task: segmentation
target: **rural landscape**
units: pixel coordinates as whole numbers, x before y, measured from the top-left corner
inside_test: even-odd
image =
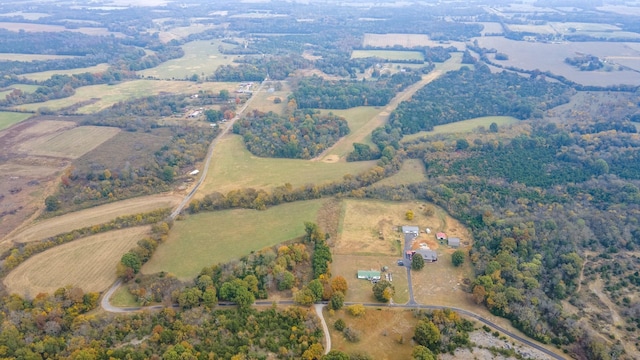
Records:
[[[186,359],[292,359],[321,360],[414,359],[640,359],[640,0],[479,0],[475,1],[199,0],[28,1],[0,1],[0,359]]]

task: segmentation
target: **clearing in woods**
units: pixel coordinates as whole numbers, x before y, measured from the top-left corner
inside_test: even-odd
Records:
[[[226,193],[231,190],[251,187],[257,189],[269,189],[289,183],[294,187],[298,187],[308,184],[320,184],[332,181],[341,181],[346,174],[357,175],[374,166],[376,161],[354,162],[348,163],[344,162],[330,163],[297,159],[263,158],[255,156],[248,151],[244,145],[242,137],[237,135],[229,135],[220,139],[212,156],[211,165],[205,181],[198,192],[201,196],[214,192]]]
[[[94,113],[109,107],[118,102],[146,96],[157,95],[163,93],[178,93],[195,94],[201,91],[211,91],[215,93],[224,89],[232,91],[236,88],[237,83],[225,83],[215,82],[198,83],[187,81],[141,80],[133,80],[124,82],[114,85],[103,84],[99,85],[94,85],[77,88],[75,94],[67,98],[52,100],[40,103],[24,104],[15,108],[31,111],[35,111],[41,108],[48,108],[52,110],[59,110],[80,103],[91,101],[91,104],[80,107],[77,112],[83,114]]]
[[[342,110],[337,110],[333,109],[325,110],[320,110],[324,113],[332,113],[344,117],[348,122],[350,133],[338,141],[329,151],[327,155],[335,155],[332,157],[345,158],[353,149],[353,143],[357,142],[367,144],[375,148],[375,144],[371,141],[371,132],[375,127],[379,126],[379,122],[373,121],[381,112],[380,107],[363,106]],[[325,158],[324,161],[330,160]]]
[[[81,68],[77,68],[64,70],[55,70],[39,72],[23,74],[19,75],[31,80],[42,81],[46,80],[50,78],[54,75],[69,75],[85,73],[98,73],[106,71],[109,67],[109,65],[105,63],[93,66]]]
[[[187,78],[193,75],[203,76],[211,76],[220,65],[234,65],[233,60],[242,56],[238,55],[227,55],[220,53],[218,46],[229,47],[234,45],[225,44],[218,40],[201,40],[187,43],[182,46],[184,53],[183,57],[165,62],[156,67],[137,72],[144,77],[149,77],[161,79],[182,79]]]
[[[163,30],[158,33],[158,37],[162,42],[166,43],[172,40],[182,40],[190,35],[204,32],[207,30],[220,27],[212,24],[193,23],[188,26],[176,27],[165,29],[167,27],[158,19],[153,20],[157,27]]]
[[[34,115],[30,113],[24,113],[8,112],[2,111],[0,114],[0,130],[7,128],[14,124],[22,121]]]
[[[507,116],[485,116],[487,117],[482,117],[465,120],[442,125],[435,126],[433,131],[421,131],[417,133],[404,136],[401,142],[406,142],[418,139],[426,136],[440,134],[469,133],[478,128],[483,127],[488,130],[490,125],[495,122],[498,126],[511,125],[519,122],[519,120],[513,117]]]
[[[371,46],[372,47],[392,47],[396,45],[402,46],[404,48],[409,48],[421,46],[428,46],[432,43],[428,36],[429,35],[419,34],[374,34],[368,33],[364,35],[363,42],[363,47]]]
[[[404,161],[399,172],[372,185],[372,187],[406,185],[426,180],[426,171],[424,163],[419,159],[408,159]]]
[[[86,292],[98,292],[107,289],[116,279],[116,265],[124,253],[128,251],[149,232],[150,226],[143,226],[134,228],[112,231],[91,236],[58,246],[31,257],[8,274],[3,281],[10,293],[17,293],[31,298],[39,293],[53,293],[56,289],[69,285],[80,287]]]
[[[118,128],[98,126],[80,126],[61,132],[54,133],[47,136],[42,136],[28,140],[19,145],[19,150],[31,155],[57,157],[75,159],[94,149],[120,132]]]
[[[424,56],[421,52],[415,51],[409,51],[387,50],[353,50],[351,57],[353,59],[360,58],[364,58],[375,57],[392,61],[395,60],[424,60]]]
[[[414,345],[412,340],[418,320],[410,310],[396,309],[385,309],[382,303],[380,309],[368,308],[363,316],[357,317],[352,316],[344,309],[337,311],[332,316],[325,308],[324,316],[331,333],[332,348],[351,354],[356,353],[366,353],[374,359],[384,360],[399,359],[410,359]],[[347,327],[351,328],[361,335],[358,342],[348,342],[343,334],[335,329],[333,325],[339,319],[343,319]]]
[[[304,221],[316,222],[319,209],[326,200],[311,200],[279,205],[262,211],[247,209],[238,209],[201,213],[187,216],[184,220],[175,222],[167,240],[160,245],[149,261],[143,268],[143,272],[148,274],[163,271],[171,273],[182,279],[191,279],[205,267],[238,259],[255,251],[300,237],[304,235]]]
[[[157,209],[173,207],[181,201],[182,197],[178,195],[164,194],[160,194],[129,199],[78,211],[52,218],[43,220],[33,223],[13,234],[8,239],[20,243],[35,241],[44,239],[48,237],[78,229],[108,222],[119,216],[130,215],[152,211]]]

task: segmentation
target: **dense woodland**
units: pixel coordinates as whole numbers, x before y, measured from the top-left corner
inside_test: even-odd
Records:
[[[248,150],[254,154],[259,156],[310,159],[331,146],[340,138],[350,132],[346,119],[332,114],[322,114],[318,111],[310,110],[294,110],[290,116],[279,115],[272,112],[266,113],[255,111],[234,123],[233,129],[234,133],[242,135]],[[291,107],[295,107],[295,100],[290,100]]]
[[[299,108],[344,109],[359,106],[384,106],[400,91],[421,79],[421,73],[410,71],[396,73],[390,76],[382,76],[376,81],[329,81],[317,76],[303,78],[298,81],[292,96]]]

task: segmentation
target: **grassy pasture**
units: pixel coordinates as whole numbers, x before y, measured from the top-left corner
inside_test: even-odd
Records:
[[[187,43],[182,46],[185,54],[180,58],[167,61],[156,67],[138,72],[141,76],[162,79],[183,79],[196,74],[201,76],[203,72],[206,76],[212,75],[219,66],[224,65],[234,65],[233,60],[239,56],[235,55],[224,55],[218,51],[218,46],[228,47],[232,45],[222,43],[221,41],[202,40]]]
[[[385,304],[381,304],[380,308],[367,308],[364,316],[357,318],[348,314],[346,309],[338,311],[332,316],[327,310],[323,313],[331,334],[332,348],[348,353],[366,353],[374,359],[384,360],[397,359],[412,359],[413,342],[409,340],[413,337],[417,320],[409,310],[393,309],[386,308]],[[343,319],[347,326],[362,334],[360,341],[353,343],[346,340],[343,334],[334,329],[333,324],[339,319]],[[403,343],[398,342],[400,338],[404,339]]]
[[[299,237],[304,235],[304,221],[316,221],[317,213],[325,200],[312,200],[279,205],[263,211],[240,209],[201,213],[189,216],[184,220],[175,223],[168,240],[159,247],[151,259],[143,268],[143,273],[155,273],[161,271],[167,271],[182,279],[191,279],[204,267],[237,259],[254,251]]]
[[[65,55],[51,55],[33,54],[11,53],[0,53],[0,60],[9,61],[20,61],[24,62],[44,60],[49,60],[64,59],[73,58],[77,56]]]
[[[392,47],[396,45],[399,45],[405,48],[410,48],[420,46],[428,46],[431,42],[428,35],[422,34],[374,34],[368,33],[364,35],[362,46],[367,47],[365,46],[378,47]]]
[[[494,22],[479,22],[483,27],[481,34],[484,35],[488,33],[502,33],[503,29],[500,23]]]
[[[405,160],[399,172],[374,184],[373,187],[380,186],[392,186],[409,184],[418,182],[422,181],[426,179],[426,170],[424,165],[421,160],[417,159],[409,159]]]
[[[274,82],[265,86],[261,92],[254,92],[251,96],[251,100],[250,104],[246,110],[245,114],[250,112],[255,109],[264,112],[272,111],[278,114],[283,114],[287,106],[287,98],[291,91],[290,85],[285,82],[280,82],[283,90],[270,92],[266,91],[274,86],[275,82]],[[283,101],[279,104],[275,104],[274,101],[278,97]]]
[[[327,155],[333,155],[341,158],[344,157],[353,150],[353,142],[369,144],[371,147],[375,146],[371,140],[371,132],[378,126],[380,126],[379,122],[374,121],[382,110],[379,108],[367,106],[363,106],[344,110],[322,110],[323,114],[331,112],[336,115],[344,117],[347,121],[349,125],[350,133],[342,139],[329,151]]]
[[[14,84],[9,86],[9,89],[18,89],[24,92],[28,92],[29,93],[34,92],[40,87],[39,85],[19,84]]]
[[[163,42],[168,42],[175,39],[178,40],[186,38],[190,35],[200,33],[205,31],[217,27],[212,24],[206,24],[194,23],[189,26],[185,27],[176,27],[164,30],[159,32],[159,39]]]
[[[119,32],[110,32],[107,28],[91,27],[80,27],[76,29],[69,29],[60,25],[53,25],[29,23],[0,22],[0,27],[8,30],[17,32],[21,30],[28,32],[59,32],[68,31],[81,33],[94,36],[107,36],[112,35],[118,37],[124,37],[125,35]]]
[[[42,292],[52,293],[57,289],[70,284],[81,288],[87,292],[94,292],[103,291],[116,280],[115,267],[121,256],[134,246],[150,230],[148,226],[118,230],[91,236],[58,246],[36,255],[27,260],[7,275],[4,282],[10,292],[25,295],[34,296]]]
[[[318,184],[342,179],[345,174],[355,175],[363,172],[374,165],[375,161],[347,163],[340,162],[336,163],[329,163],[296,159],[261,158],[253,155],[247,150],[243,143],[242,136],[232,135],[220,139],[213,154],[210,168],[205,181],[199,192],[202,196],[215,191],[225,193],[231,190],[240,188],[251,187],[258,189],[267,189],[289,183],[296,187],[311,183]]]
[[[50,78],[54,75],[70,75],[84,73],[96,73],[103,72],[107,70],[109,65],[105,63],[94,66],[82,68],[78,68],[65,70],[55,70],[25,74],[19,75],[31,80],[42,81],[46,80]]]
[[[120,132],[120,129],[107,127],[93,126],[80,126],[61,132],[51,134],[26,141],[19,146],[20,150],[32,155],[57,157],[74,159],[79,157],[97,147]]]
[[[556,29],[550,24],[539,25],[521,24],[507,24],[510,31],[517,32],[527,32],[541,34],[557,34]]]
[[[386,50],[354,50],[351,55],[351,59],[360,58],[376,57],[392,61],[395,60],[424,60],[424,56],[421,52],[415,51],[408,51]]]
[[[51,100],[46,102],[20,105],[19,108],[36,112],[39,108],[46,107],[53,110],[59,110],[73,105],[78,103],[95,99],[95,103],[81,107],[77,112],[85,114],[97,112],[109,107],[118,102],[130,99],[153,95],[157,95],[161,93],[196,93],[202,90],[210,90],[214,92],[218,92],[224,88],[231,91],[235,89],[237,83],[214,83],[210,82],[202,83],[197,83],[186,81],[142,80],[135,80],[120,83],[115,85],[107,85],[107,84],[87,86],[76,89],[76,92],[73,96],[61,99]]]
[[[0,130],[7,128],[12,125],[21,121],[25,120],[33,115],[29,113],[24,113],[6,112],[2,111],[0,114]]]
[[[6,13],[0,14],[0,16],[5,17],[21,16],[22,17],[26,20],[37,20],[41,18],[50,16],[50,14],[44,13],[26,12],[18,11],[14,11],[16,12]]]
[[[401,142],[406,142],[421,138],[430,135],[442,134],[459,133],[469,133],[481,126],[488,130],[491,123],[495,122],[499,126],[515,124],[520,120],[509,116],[488,116],[486,117],[480,117],[447,124],[435,126],[433,131],[423,131],[413,134],[404,136]]]
[[[100,224],[105,223],[114,219],[119,216],[129,215],[147,212],[158,209],[172,207],[178,204],[183,198],[177,195],[151,195],[119,201],[47,219],[34,223],[14,234],[10,239],[16,242],[23,243],[45,239],[45,238],[73,230]]]

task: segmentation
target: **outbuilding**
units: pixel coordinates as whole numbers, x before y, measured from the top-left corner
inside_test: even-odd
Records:
[[[365,270],[358,270],[357,274],[357,278],[359,279],[372,280],[380,280],[381,278],[381,273],[380,271],[370,270],[369,271]]]
[[[454,248],[458,248],[460,245],[460,239],[456,237],[452,237],[448,238],[448,246]]]
[[[446,233],[442,232],[438,232],[436,235],[437,240],[446,240],[447,238],[447,237]]]

